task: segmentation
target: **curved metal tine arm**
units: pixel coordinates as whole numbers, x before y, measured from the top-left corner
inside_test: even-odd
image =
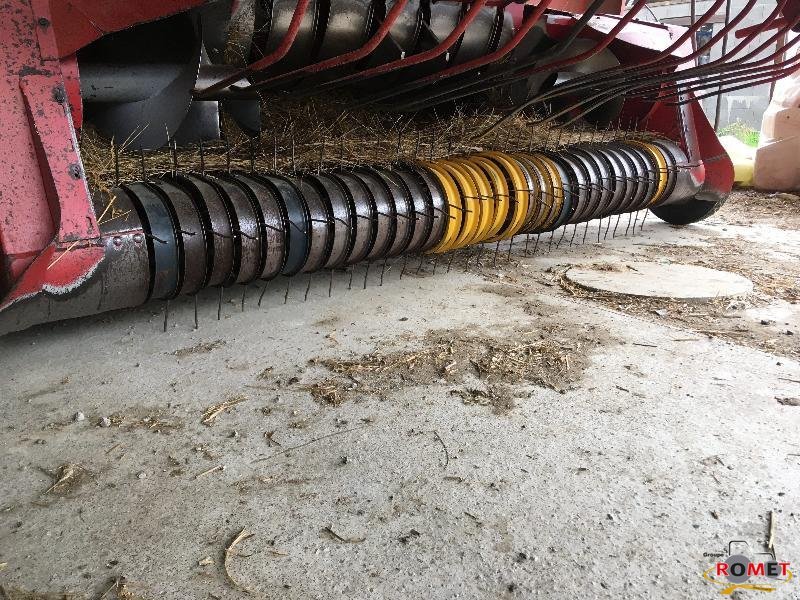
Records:
[[[467,12],[457,25],[443,41],[432,49],[409,57],[393,61],[335,79],[318,87],[317,92],[341,86],[353,81],[367,79],[388,73],[395,70],[420,64],[434,59],[448,51],[458,40],[470,24],[478,15],[488,0],[475,0]]]
[[[695,81],[696,85],[681,88],[679,84],[664,86],[649,90],[656,94],[652,98],[663,101],[687,93],[699,92],[715,85],[737,83],[766,76],[773,72],[782,71],[788,67],[800,61],[800,54],[780,62],[771,62],[800,41],[800,35],[781,46],[779,50],[765,58],[750,64],[745,68],[736,70],[731,73],[726,70],[721,73]],[[634,95],[643,97],[648,90],[644,90]],[[668,91],[664,94],[658,91]]]
[[[574,91],[585,87],[587,83],[595,81],[607,84],[609,81],[618,82],[625,81],[628,73],[635,70],[642,74],[657,73],[667,68],[672,68],[693,60],[710,50],[718,43],[743,20],[757,3],[757,0],[748,0],[748,2],[731,22],[710,38],[708,42],[687,55],[666,60],[665,56],[681,46],[675,42],[669,48],[653,58],[633,65],[624,65],[612,70],[589,74],[576,78],[565,84],[531,100],[545,101]],[[715,10],[726,0],[717,0],[697,23],[702,24],[712,16],[711,8]],[[615,77],[609,77],[609,71],[616,73]],[[645,66],[650,68],[641,70]]]
[[[602,51],[615,39],[617,35],[636,15],[646,5],[648,0],[637,0],[634,5],[604,37],[596,46],[589,50],[569,59],[558,61],[553,61],[543,64],[538,65],[534,68],[523,71],[524,76],[529,76],[533,74],[541,72],[547,69],[555,69],[582,61]],[[488,128],[477,135],[477,139],[480,139],[505,122],[515,117],[527,108],[537,102],[529,100],[516,107],[501,118]]]
[[[719,88],[715,91],[704,94],[691,99],[666,103],[668,104],[678,106],[691,102],[694,100],[700,100],[733,91],[737,91],[764,84],[770,83],[796,72],[798,66],[791,67],[772,74],[768,77],[758,80],[749,80],[743,84],[730,87],[723,87]]]
[[[594,0],[572,27],[567,37],[547,51],[517,65],[508,66],[489,77],[475,81],[461,82],[445,87],[437,93],[430,95],[427,101],[402,106],[403,110],[419,110],[442,102],[455,100],[486,91],[495,87],[501,83],[504,77],[514,73],[517,69],[527,67],[545,58],[556,55],[568,46],[580,33],[585,27],[590,19],[599,11],[605,0]],[[438,98],[434,103],[431,98]]]
[[[620,95],[635,96],[632,92],[640,90],[655,91],[660,89],[657,85],[670,82],[671,86],[677,86],[686,79],[692,79],[698,76],[696,69],[688,69],[675,73],[669,73],[651,77],[643,81],[625,84],[609,88],[589,98],[585,98],[542,120],[541,123],[546,123],[568,114],[580,107],[585,107],[587,103],[592,103],[588,108],[584,108],[580,114],[565,123],[570,124],[579,118],[604,104],[610,100]],[[727,72],[727,66],[716,67],[712,72]],[[773,43],[769,41],[763,44],[758,48],[763,48]],[[762,50],[758,49],[746,55],[748,57]],[[771,38],[773,42],[780,35],[780,32]],[[800,23],[800,16],[795,23]],[[678,94],[682,93],[679,89]]]
[[[272,86],[278,83],[301,75],[317,73],[329,69],[346,65],[355,62],[364,58],[374,51],[386,37],[397,19],[405,8],[409,0],[397,0],[375,33],[364,45],[357,49],[313,64],[302,67],[286,73],[268,78],[254,85],[248,86],[247,91],[258,91]]]
[[[534,11],[524,19],[521,25],[508,42],[502,47],[491,53],[464,63],[450,67],[441,71],[375,95],[366,98],[363,102],[359,102],[356,106],[375,103],[410,92],[425,86],[433,84],[443,79],[458,75],[468,71],[473,70],[502,59],[519,45],[540,19],[549,6],[555,0],[541,0]]]
[[[251,74],[265,69],[281,60],[288,52],[295,40],[299,31],[301,23],[310,3],[310,0],[297,0],[297,4],[288,28],[281,42],[271,53],[246,67],[196,93],[195,98],[202,99],[241,80]]]

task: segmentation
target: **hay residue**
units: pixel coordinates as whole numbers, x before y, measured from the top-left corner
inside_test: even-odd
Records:
[[[559,391],[567,390],[580,379],[587,360],[580,340],[543,339],[538,332],[510,332],[506,338],[472,332],[435,331],[412,343],[414,348],[391,352],[377,352],[350,359],[318,359],[313,361],[339,377],[327,378],[306,388],[318,402],[336,406],[360,393],[385,397],[403,387],[440,383],[457,384],[481,382],[486,389],[478,389],[473,385],[465,391],[456,392],[466,403],[490,406],[497,412],[506,412],[512,408],[514,394],[510,385],[532,385]]]
[[[44,493],[48,495],[60,496],[62,497],[67,496],[73,492],[92,476],[90,472],[80,465],[67,463],[59,467],[55,475],[55,481]]]
[[[216,349],[225,345],[226,341],[219,339],[208,342],[201,342],[189,347],[181,348],[171,353],[178,358],[183,358],[191,355],[208,353]]]
[[[227,142],[204,143],[202,160],[199,146],[180,147],[174,155],[168,148],[145,152],[143,159],[139,152],[130,150],[132,140],[107,140],[88,127],[84,129],[80,142],[83,161],[90,181],[96,187],[106,190],[115,184],[118,164],[120,182],[142,179],[142,161],[147,175],[171,172],[176,164],[180,170],[218,170],[254,168],[284,173],[299,170],[312,170],[370,164],[387,164],[398,160],[429,159],[489,149],[513,150],[552,149],[571,143],[620,137],[625,132],[588,129],[554,129],[551,124],[541,125],[536,114],[527,112],[508,120],[479,141],[475,137],[498,120],[502,114],[492,109],[461,109],[445,114],[432,111],[424,114],[404,115],[354,108],[351,99],[332,97],[304,99],[281,96],[267,96],[262,104],[263,132],[252,141],[234,129],[226,130]]]

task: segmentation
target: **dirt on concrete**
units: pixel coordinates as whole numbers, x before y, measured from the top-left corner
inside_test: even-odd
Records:
[[[348,273],[334,273],[332,298],[328,297],[329,276],[292,289],[284,305],[285,283],[267,288],[262,307],[227,302],[217,322],[217,294],[199,295],[200,329],[194,330],[194,302],[175,299],[167,334],[159,306],[39,327],[0,340],[0,537],[0,585],[8,598],[142,599],[227,598],[597,598],[710,597],[719,591],[701,576],[730,540],[745,540],[759,552],[773,535],[779,558],[793,561],[800,551],[800,442],[800,366],[798,357],[800,230],[786,211],[767,215],[781,198],[747,195],[699,225],[675,229],[650,217],[627,234],[605,221],[578,228],[470,251],[414,263],[400,279],[403,259],[388,264],[384,275],[358,267],[355,279],[367,279],[367,289],[347,289]],[[617,270],[634,261],[679,262],[735,271],[753,279],[756,289],[746,297],[698,303],[657,302],[581,293],[562,285],[560,274],[574,264]]]

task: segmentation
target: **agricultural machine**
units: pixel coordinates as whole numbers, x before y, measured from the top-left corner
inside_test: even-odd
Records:
[[[194,295],[207,287],[227,288],[413,255],[438,254],[538,234],[644,209],[673,224],[688,224],[712,214],[723,202],[733,183],[733,169],[697,99],[777,79],[795,69],[796,58],[784,59],[800,17],[796,0],[780,0],[763,24],[741,27],[757,0],[732,13],[729,0],[716,0],[686,28],[646,20],[646,0],[623,6],[620,0],[87,0],[1,0],[0,157],[4,175],[0,188],[0,334],[42,323]],[[329,98],[358,110],[412,120],[435,114],[441,123],[468,112],[497,115],[483,130],[467,131],[471,149],[449,152],[443,140],[435,153],[421,150],[418,128],[415,151],[386,152],[362,163],[328,161],[321,150],[318,168],[278,167],[277,154],[294,153],[294,144],[269,146],[280,123],[267,117],[272,102],[324,102]],[[488,134],[523,114],[537,114],[537,125],[602,132],[570,143],[536,144],[523,135],[487,144]],[[88,168],[82,138],[90,133],[108,141],[114,177],[101,180]],[[119,170],[120,161],[144,160],[156,153],[166,158],[164,169]],[[717,33],[699,46],[694,33],[723,12],[726,20]],[[199,164],[180,165],[176,157],[188,147],[201,157]],[[225,148],[226,162],[211,164],[203,159],[210,148]],[[699,65],[697,58],[721,46],[721,57]],[[415,147],[409,138],[396,146]]]

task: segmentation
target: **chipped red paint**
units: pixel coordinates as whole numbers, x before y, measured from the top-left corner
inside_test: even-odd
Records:
[[[12,290],[0,303],[0,312],[18,302],[31,297],[43,291],[55,297],[67,295],[76,291],[82,283],[88,280],[102,261],[104,254],[104,248],[100,246],[93,246],[69,249],[59,249],[53,243],[37,256],[22,276],[15,284]]]
[[[80,240],[97,240],[98,229],[83,171],[60,63],[51,51],[55,46],[51,19],[41,14],[42,7],[37,5],[38,17],[30,0],[0,0],[0,12],[5,16],[0,22],[0,70],[0,163],[5,168],[0,194],[0,294],[8,290],[40,253],[53,241],[61,248]],[[81,266],[76,271],[86,270]]]

